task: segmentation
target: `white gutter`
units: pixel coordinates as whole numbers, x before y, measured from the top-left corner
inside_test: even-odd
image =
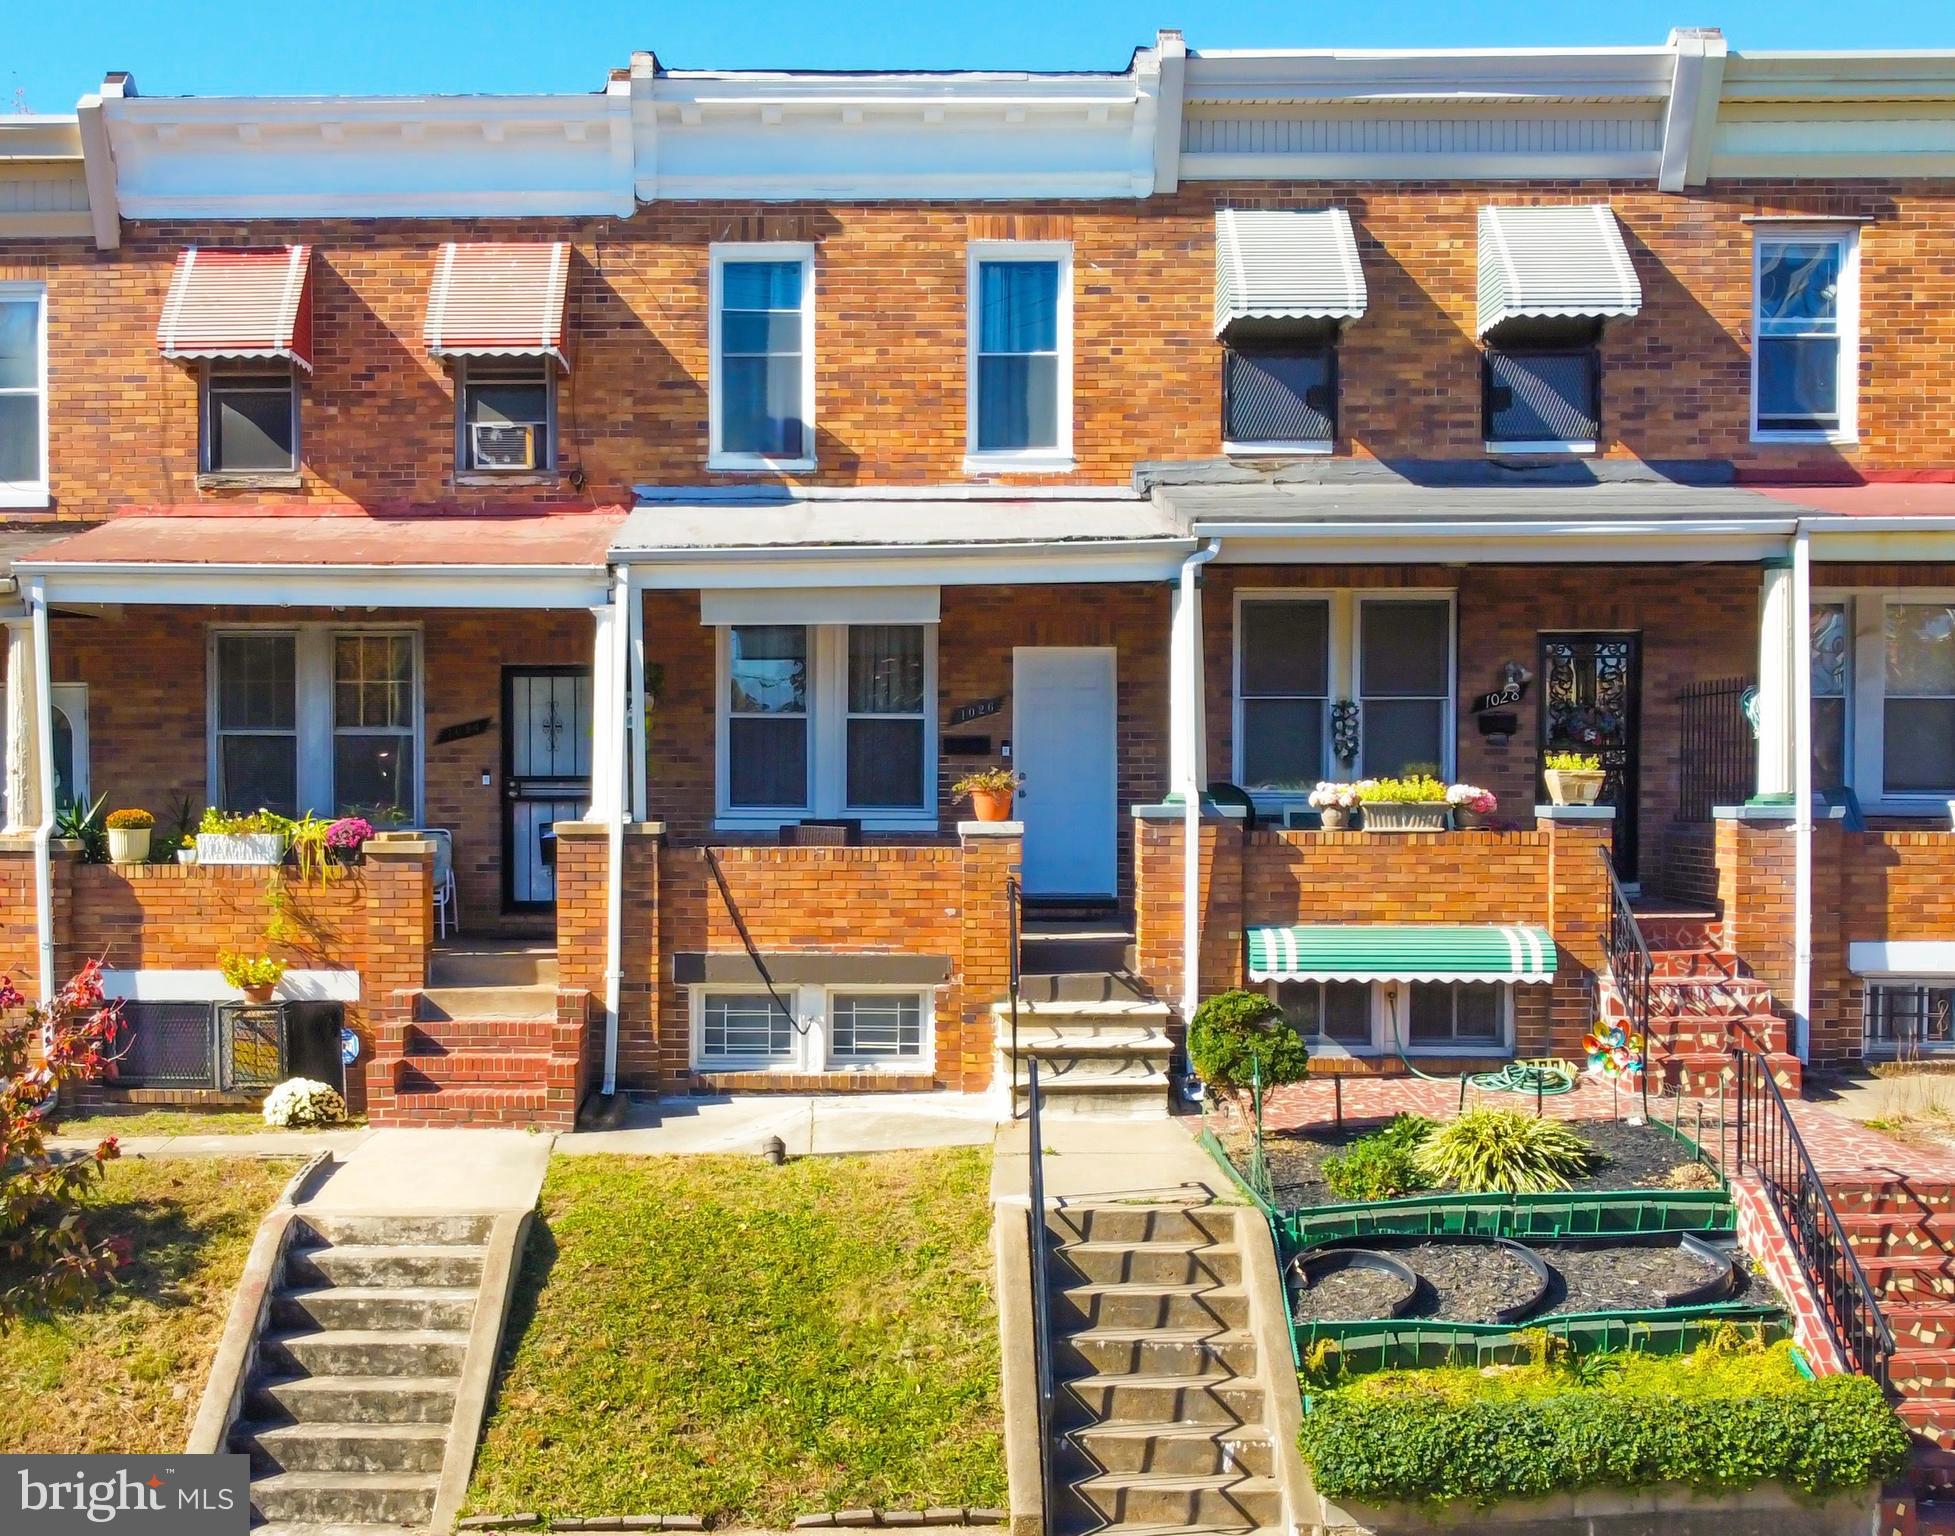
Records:
[[[608,1097],[616,1092],[622,964],[624,820],[627,815],[625,773],[627,756],[623,744],[612,735],[607,746],[613,761],[607,765],[615,790],[606,807],[607,835],[607,863],[606,956],[604,985],[605,1031],[602,1093]],[[612,644],[609,665],[610,701],[599,704],[622,723],[626,717],[618,696],[626,682],[630,652],[627,612],[631,583],[629,572],[621,567],[614,571],[612,593],[614,611],[608,637]]]
[[[1793,540],[1792,555],[1794,770],[1795,898],[1794,970],[1792,1007],[1796,1031],[1795,1052],[1802,1061],[1808,1058],[1810,1047],[1810,1012],[1812,996],[1813,808],[1810,635],[1811,595],[1811,565],[1810,534],[1801,526]]]
[[[757,560],[853,561],[867,559],[922,559],[992,555],[1016,557],[1041,557],[1176,553],[1189,549],[1193,541],[1188,537],[1164,534],[1131,538],[1098,538],[950,543],[818,544],[776,544],[670,547],[613,545],[609,557],[615,562],[665,564]]]
[[[1220,554],[1221,541],[1215,538],[1183,559],[1179,575],[1179,596],[1171,642],[1183,661],[1179,673],[1182,695],[1172,716],[1184,735],[1181,757],[1182,781],[1177,787],[1183,797],[1183,973],[1181,1010],[1184,1023],[1191,1020],[1199,999],[1200,887],[1199,851],[1204,747],[1202,664],[1203,651],[1199,607],[1199,569]]]
[[[55,817],[54,764],[52,749],[51,661],[49,647],[49,626],[45,592],[38,576],[29,581],[26,593],[31,618],[34,650],[39,818],[34,834],[36,928],[41,1002],[51,1003],[57,989],[51,870],[51,846]]]

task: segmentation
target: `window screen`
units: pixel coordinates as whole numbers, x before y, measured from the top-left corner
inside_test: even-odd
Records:
[[[1227,348],[1224,355],[1225,437],[1230,444],[1328,444],[1335,438],[1335,352],[1329,347],[1291,350]]]

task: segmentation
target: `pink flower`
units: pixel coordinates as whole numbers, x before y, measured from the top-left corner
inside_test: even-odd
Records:
[[[324,837],[328,847],[341,850],[356,850],[375,835],[375,829],[365,817],[350,816],[338,819],[330,824]]]

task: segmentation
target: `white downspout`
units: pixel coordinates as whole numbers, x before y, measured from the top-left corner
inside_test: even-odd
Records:
[[[1175,769],[1175,788],[1183,796],[1183,972],[1181,1011],[1184,1022],[1191,1019],[1199,1000],[1200,887],[1199,842],[1206,751],[1203,686],[1203,639],[1200,612],[1199,570],[1220,552],[1222,540],[1212,539],[1182,562],[1171,634],[1171,657],[1177,688],[1173,691],[1171,749]]]
[[[602,1094],[609,1098],[616,1090],[622,964],[624,823],[627,813],[625,776],[628,754],[614,729],[607,741],[611,759],[607,766],[614,788],[605,807],[607,827],[607,854],[606,953],[604,995],[605,1023]],[[613,614],[607,637],[611,644],[608,698],[602,704],[621,728],[627,721],[623,691],[629,670],[631,629],[627,620],[631,583],[628,567],[614,569],[612,595]]]
[[[1810,651],[1811,617],[1811,581],[1810,534],[1803,522],[1796,525],[1792,554],[1792,646],[1791,669],[1794,761],[1793,766],[1795,855],[1794,964],[1792,1008],[1796,1033],[1795,1050],[1802,1062],[1808,1059],[1810,1048],[1810,1010],[1812,998],[1813,847],[1812,704]]]
[[[39,817],[34,833],[36,928],[41,1001],[51,1003],[57,988],[51,869],[51,846],[55,817],[54,768],[52,748],[51,660],[49,646],[49,627],[44,582],[37,576],[29,584],[27,596],[32,622]]]

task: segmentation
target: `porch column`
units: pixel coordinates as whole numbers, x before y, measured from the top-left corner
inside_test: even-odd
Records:
[[[1170,790],[1182,797],[1183,833],[1182,952],[1185,958],[1201,954],[1201,890],[1198,854],[1203,796],[1207,780],[1202,621],[1199,579],[1200,568],[1220,552],[1220,540],[1212,539],[1185,559],[1173,592],[1170,634]],[[1191,1018],[1199,1000],[1199,959],[1182,965],[1181,1013],[1184,1020]]]
[[[38,763],[40,702],[31,618],[7,619],[5,832],[13,834],[29,833],[38,828],[41,819]]]
[[[622,615],[613,604],[590,609],[594,619],[592,752],[589,807],[585,819],[595,822],[608,822],[623,804],[623,681],[616,666],[617,643],[614,635]]]
[[[1768,563],[1763,572],[1760,614],[1759,680],[1757,698],[1757,771],[1756,796],[1759,801],[1790,803],[1796,787],[1796,721],[1795,700],[1797,668],[1805,662],[1805,640],[1800,633],[1792,567],[1790,560]]]

